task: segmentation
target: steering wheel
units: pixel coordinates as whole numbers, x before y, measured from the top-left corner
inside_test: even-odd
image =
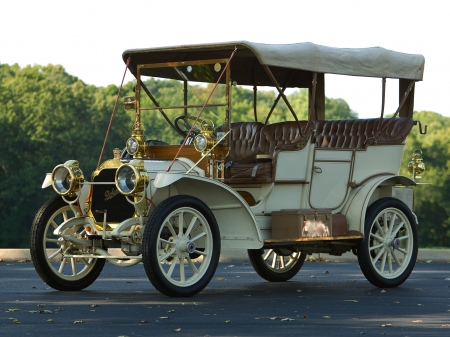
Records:
[[[192,127],[192,123],[198,118],[192,116],[186,115],[180,115],[175,118],[174,123],[175,128],[178,133],[184,137],[186,137],[189,131]],[[199,118],[189,137],[188,142],[192,141],[193,138],[201,132],[200,127],[198,127],[199,123],[203,123],[203,120]],[[179,123],[183,123],[180,127]],[[192,122],[187,121],[192,119]]]

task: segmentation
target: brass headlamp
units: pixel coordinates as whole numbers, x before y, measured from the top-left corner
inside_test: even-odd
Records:
[[[53,169],[52,174],[52,185],[54,189],[59,195],[64,196],[72,196],[78,191],[79,191],[84,181],[84,176],[79,166],[79,162],[75,160],[70,160],[62,164],[58,165]]]
[[[215,145],[216,139],[214,135],[214,125],[212,121],[208,120],[203,120],[201,124],[201,133],[194,138],[194,146],[197,151],[204,153],[208,152],[211,148]]]
[[[149,183],[149,177],[147,172],[144,167],[144,161],[135,159],[128,163],[120,166],[117,171],[115,175],[115,182],[116,186],[120,193],[124,195],[130,195],[137,196],[143,192],[144,192],[145,185]]]
[[[413,153],[413,157],[409,163],[408,164],[408,171],[413,174],[413,178],[414,180],[422,178],[421,174],[425,171],[425,165],[423,162],[422,155],[422,151],[419,149],[415,149]]]

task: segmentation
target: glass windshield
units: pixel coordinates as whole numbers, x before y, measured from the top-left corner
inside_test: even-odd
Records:
[[[229,104],[227,96],[227,83],[229,76],[229,70],[224,74],[216,88],[212,91],[226,65],[226,60],[212,60],[199,62],[186,62],[167,65],[144,65],[140,66],[141,85],[137,87],[136,97],[140,97],[138,107],[140,114],[141,122],[144,126],[147,140],[158,140],[172,145],[180,144],[201,111],[209,96],[211,96],[197,123],[199,129],[202,120],[210,120],[216,128],[225,123],[226,113]]]

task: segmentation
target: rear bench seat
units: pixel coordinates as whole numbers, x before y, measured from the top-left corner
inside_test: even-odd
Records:
[[[293,149],[297,146],[305,142],[300,135],[297,122],[284,122],[267,125],[257,122],[240,122],[231,124],[232,133],[231,150],[225,161],[225,183],[231,184],[252,183],[269,183],[273,181],[273,168],[276,162],[277,153],[288,146]],[[315,147],[359,149],[364,149],[371,145],[391,145],[402,144],[412,128],[414,122],[412,118],[400,117],[394,119],[386,118],[382,120],[381,127],[377,127],[381,119],[326,120],[315,121],[315,131],[312,140]],[[264,154],[272,156],[273,162],[256,163],[256,154]],[[306,128],[307,121],[300,121],[302,131]],[[222,131],[219,126],[217,131]]]
[[[414,122],[412,118],[402,117],[393,119],[387,118],[382,120],[381,127],[377,128],[380,118],[366,119],[338,120],[327,120],[315,121],[316,130],[312,141],[316,147],[340,148],[357,149],[364,149],[371,145],[389,145],[402,144],[408,134],[411,130]]]

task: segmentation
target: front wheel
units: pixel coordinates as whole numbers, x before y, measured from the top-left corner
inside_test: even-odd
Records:
[[[378,287],[392,288],[401,285],[410,275],[414,267],[418,251],[418,240],[416,222],[412,213],[408,207],[400,200],[393,198],[382,198],[373,203],[368,209],[366,213],[364,234],[365,238],[358,249],[358,260],[362,271],[369,282]]]
[[[213,276],[218,264],[220,252],[220,236],[218,226],[215,218],[208,206],[198,199],[190,196],[180,195],[168,198],[158,205],[149,218],[144,232],[142,257],[146,272],[150,280],[157,290],[168,296],[177,296],[182,297],[193,296],[205,288]]]
[[[78,248],[61,237],[56,236],[52,233],[61,223],[75,216],[69,205],[60,197],[57,197],[44,204],[38,212],[32,224],[30,236],[30,252],[35,269],[43,281],[52,288],[63,291],[74,291],[84,289],[93,283],[97,278],[101,272],[105,263],[105,259],[99,259],[87,258],[83,259],[67,258],[62,255],[65,253],[78,253]],[[64,235],[80,237],[84,236],[84,228],[81,226],[73,226],[65,231]]]
[[[248,254],[251,264],[259,276],[270,282],[283,282],[288,280],[295,276],[302,267],[306,257],[306,254],[300,252],[285,250],[287,249],[269,249],[265,250],[261,249],[259,250],[248,250]]]

